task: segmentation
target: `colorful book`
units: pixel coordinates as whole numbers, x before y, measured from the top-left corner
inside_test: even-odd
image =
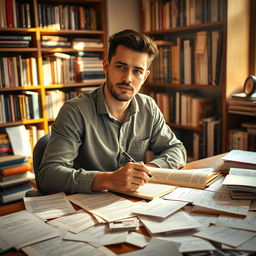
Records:
[[[14,164],[23,163],[27,159],[26,156],[22,155],[7,155],[9,156],[4,156],[0,157],[0,168],[6,167],[6,166]]]
[[[26,163],[22,164],[18,166],[6,168],[2,168],[0,169],[0,173],[2,176],[6,176],[13,175],[20,173],[24,173],[30,170],[32,170],[32,167],[30,163]]]

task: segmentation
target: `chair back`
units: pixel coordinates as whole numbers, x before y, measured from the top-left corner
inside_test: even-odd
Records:
[[[33,151],[33,166],[35,177],[35,179],[37,187],[38,192],[43,194],[43,193],[40,189],[38,181],[38,171],[41,164],[41,163],[45,149],[49,140],[51,134],[49,133],[39,139],[36,144]]]

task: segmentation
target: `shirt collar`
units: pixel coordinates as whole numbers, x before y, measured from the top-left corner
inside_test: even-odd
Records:
[[[110,114],[108,110],[108,108],[105,99],[104,94],[104,90],[105,82],[104,84],[100,86],[97,90],[97,104],[96,109],[97,107],[97,113],[100,114]],[[129,112],[128,110],[129,116],[135,115],[134,114],[139,111],[139,106],[137,101],[136,96],[131,100],[129,107]]]

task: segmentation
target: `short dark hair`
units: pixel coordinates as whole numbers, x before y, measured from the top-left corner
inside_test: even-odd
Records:
[[[147,35],[142,33],[137,32],[131,29],[126,29],[124,30],[116,33],[110,36],[109,41],[108,39],[109,44],[108,59],[109,63],[114,55],[115,55],[118,45],[122,45],[135,51],[140,52],[147,53],[149,57],[148,63],[148,67],[149,67],[155,56],[158,55],[158,48],[154,41]]]

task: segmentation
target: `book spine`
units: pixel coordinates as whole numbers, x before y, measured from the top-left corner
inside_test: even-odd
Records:
[[[0,171],[3,176],[14,175],[14,174],[23,173],[28,171],[32,169],[30,163],[27,163],[19,166],[13,167],[2,169]]]

